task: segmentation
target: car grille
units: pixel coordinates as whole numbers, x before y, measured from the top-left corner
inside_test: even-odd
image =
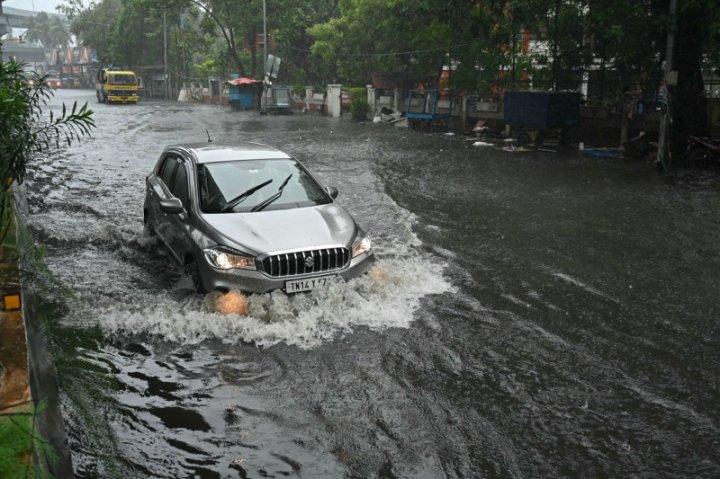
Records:
[[[115,96],[126,97],[131,96],[134,92],[126,90],[112,90],[107,93],[110,95]]]
[[[264,258],[260,262],[263,271],[273,277],[278,277],[300,275],[337,270],[344,268],[350,260],[350,251],[346,248],[329,248],[300,252],[274,255]],[[307,259],[312,257],[312,263]]]

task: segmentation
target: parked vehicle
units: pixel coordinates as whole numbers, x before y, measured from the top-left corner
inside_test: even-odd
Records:
[[[61,79],[62,83],[62,87],[65,88],[78,88],[80,87],[80,83],[79,79],[72,77],[64,77]]]
[[[360,229],[346,210],[335,201],[338,191],[332,187],[323,187],[301,163],[285,152],[255,143],[228,145],[202,143],[166,147],[147,180],[144,216],[146,234],[158,236],[192,280],[197,292],[235,289],[259,293],[277,290],[293,293],[321,288],[339,279],[347,280],[363,273],[374,260],[370,238]]]
[[[706,137],[702,137],[690,135],[688,139],[688,145],[685,157],[690,165],[697,167],[720,166],[720,141],[710,139]]]
[[[26,83],[27,81],[28,86],[33,87],[39,79],[41,77],[34,71],[26,71],[23,73]]]
[[[45,81],[46,85],[50,88],[57,89],[62,87],[62,81],[57,72],[50,70],[46,76]]]
[[[96,94],[99,103],[111,103],[116,102],[129,103],[137,103],[139,99],[139,87],[137,78],[134,72],[130,71],[123,71],[112,68],[103,68],[97,73]]]

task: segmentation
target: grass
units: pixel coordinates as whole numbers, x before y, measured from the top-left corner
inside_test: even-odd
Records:
[[[0,411],[0,478],[7,479],[24,478],[34,478],[33,456],[33,430],[34,426],[32,409],[29,405],[13,408],[16,412]],[[0,258],[4,264],[0,270],[0,289],[16,287],[18,280],[18,271],[16,267],[17,253],[15,213],[11,190],[5,188],[0,194],[3,194],[0,216],[1,220],[0,229],[2,241],[0,245]],[[3,371],[3,364],[0,364],[0,375]],[[0,321],[4,313],[0,313]]]
[[[14,414],[0,416],[0,477],[7,479],[22,479],[35,477],[32,461],[33,440],[32,436],[33,418],[30,413]]]

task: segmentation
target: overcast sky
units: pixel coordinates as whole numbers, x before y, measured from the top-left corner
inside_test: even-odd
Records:
[[[5,0],[2,6],[21,9],[32,11],[45,11],[51,13],[57,13],[55,7],[60,4],[65,3],[61,0]]]

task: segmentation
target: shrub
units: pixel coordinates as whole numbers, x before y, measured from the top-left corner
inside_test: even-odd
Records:
[[[352,98],[350,110],[352,119],[358,121],[362,121],[367,119],[369,105],[367,101],[367,93],[365,88],[361,87],[357,88],[351,88],[347,90],[351,95]]]

